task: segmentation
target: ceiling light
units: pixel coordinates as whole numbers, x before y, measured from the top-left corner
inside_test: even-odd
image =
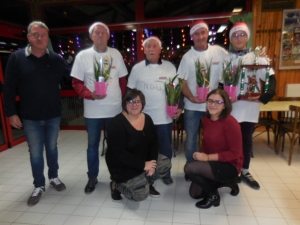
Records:
[[[217,33],[222,33],[225,29],[227,26],[228,25],[221,25],[218,30]]]
[[[244,9],[242,8],[235,8],[234,7],[233,12],[240,12]]]

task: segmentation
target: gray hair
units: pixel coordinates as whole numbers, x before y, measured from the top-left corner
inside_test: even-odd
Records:
[[[45,28],[49,33],[49,29],[46,24],[40,21],[34,21],[30,23],[28,27],[28,35],[30,32],[32,27],[36,25],[37,26],[42,27],[40,28]]]

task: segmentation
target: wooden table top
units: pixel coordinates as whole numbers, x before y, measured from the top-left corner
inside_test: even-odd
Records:
[[[271,101],[266,104],[267,105],[261,104],[260,107],[260,111],[289,111],[289,106],[292,105],[299,106],[300,108],[300,101]]]

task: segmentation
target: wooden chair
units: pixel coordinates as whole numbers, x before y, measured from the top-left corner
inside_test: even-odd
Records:
[[[291,110],[289,111],[293,113],[289,115],[292,115],[289,119],[287,123],[284,123],[280,124],[280,133],[278,141],[278,145],[280,146],[282,141],[285,137],[286,136],[281,134],[287,134],[288,138],[289,136],[290,143],[289,156],[288,161],[288,165],[291,165],[291,163],[293,152],[293,148],[296,143],[297,139],[299,139],[300,141],[300,107],[296,106],[290,105],[289,109]]]
[[[179,140],[180,139],[181,139],[181,143],[183,142],[184,126],[184,114],[183,112],[177,120],[173,120],[173,128],[172,126],[173,132],[173,157],[176,157],[176,151],[178,150]]]
[[[103,131],[103,138],[102,147],[102,151],[101,156],[104,156],[106,152],[107,149],[105,147],[105,143],[107,143],[107,136],[106,131],[104,126]]]
[[[283,136],[281,144],[281,149],[282,153],[284,149],[285,138],[285,134],[284,132],[280,132],[280,129],[283,124],[291,123],[293,122],[292,117],[293,119],[293,112],[289,111],[279,111],[278,114],[278,124],[276,134],[276,140],[280,139],[279,138],[279,135],[283,135]],[[280,97],[279,96],[278,101],[300,101],[300,97]],[[276,145],[276,152],[278,155],[280,145]],[[300,144],[300,139],[299,142]]]
[[[266,111],[261,111],[259,117],[258,123],[255,125],[254,130],[254,132],[257,128],[261,127],[265,127],[265,130],[264,130],[258,134],[253,137],[254,138],[261,134],[265,132],[267,132],[268,145],[270,145],[270,130],[272,130],[274,134],[274,149],[276,149],[277,136],[276,134],[278,123],[279,122],[272,117],[272,112]]]

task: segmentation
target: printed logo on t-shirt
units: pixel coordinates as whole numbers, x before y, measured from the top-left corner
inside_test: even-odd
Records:
[[[166,76],[163,76],[159,77],[159,80],[167,80],[167,77]]]
[[[215,62],[212,62],[213,65],[218,65],[219,63],[219,61]]]

